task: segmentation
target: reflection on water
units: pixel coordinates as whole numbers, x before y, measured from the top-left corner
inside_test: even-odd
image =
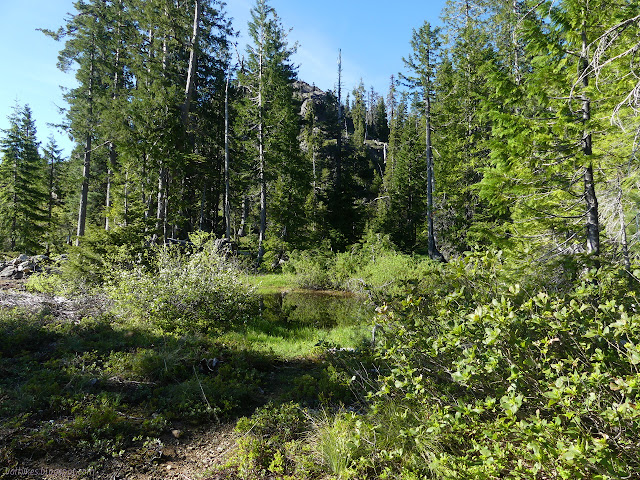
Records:
[[[262,319],[268,322],[273,326],[277,325],[290,328],[313,327],[323,329],[327,329],[335,327],[369,324],[374,314],[374,307],[361,297],[334,292],[316,291],[294,291],[263,295],[260,306]]]

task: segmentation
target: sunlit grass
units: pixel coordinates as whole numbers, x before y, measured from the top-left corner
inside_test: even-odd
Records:
[[[297,286],[295,282],[295,276],[290,274],[276,273],[275,274],[247,275],[245,279],[245,282],[256,289],[256,293],[261,294],[269,294],[278,293],[282,291],[295,289]]]
[[[286,331],[269,332],[261,328],[249,326],[243,331],[225,333],[222,340],[226,342],[237,343],[245,342],[250,345],[252,350],[260,352],[270,352],[283,359],[287,359],[307,357],[317,351],[318,347],[329,347],[353,349],[362,347],[370,340],[371,331],[369,325],[350,325],[348,326],[338,326],[328,329],[322,329],[311,326],[300,327]]]

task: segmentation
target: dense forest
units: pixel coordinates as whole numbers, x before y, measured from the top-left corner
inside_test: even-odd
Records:
[[[439,28],[426,22],[414,29],[402,57],[404,72],[390,72],[388,92],[344,83],[340,50],[333,89],[325,92],[297,74],[291,33],[267,0],[256,0],[247,26],[232,24],[219,0],[80,0],[59,30],[42,32],[61,43],[58,67],[75,75],[77,87],[67,90],[63,125],[76,146],[66,159],[53,137],[42,147],[29,106],[17,105],[9,115],[10,126],[0,134],[0,250],[8,258],[27,253],[2,268],[37,270],[9,309],[0,294],[0,436],[1,465],[38,465],[74,451],[66,464],[83,464],[89,478],[173,478],[162,468],[183,440],[196,452],[198,439],[229,427],[233,453],[196,470],[208,479],[610,479],[637,478],[640,470],[640,213],[638,139],[640,132],[640,2],[624,0],[447,0]],[[368,321],[326,321],[346,291],[359,307],[368,304]],[[331,291],[330,308],[310,300],[294,305],[291,290]],[[249,45],[237,45],[237,31],[247,27]],[[310,325],[300,319],[303,312],[315,318]]]
[[[292,250],[323,248],[341,251],[371,231],[387,235],[404,252],[421,252],[443,260],[472,249],[492,247],[526,250],[544,259],[569,252],[615,257],[628,264],[637,232],[635,144],[637,131],[636,10],[635,3],[552,2],[450,1],[444,11],[442,29],[425,24],[415,30],[404,56],[407,71],[391,75],[387,93],[367,89],[363,81],[351,89],[343,85],[338,66],[335,91],[323,92],[299,79],[291,58],[295,48],[275,10],[265,2],[256,3],[248,29],[250,42],[244,50],[234,43],[234,31],[220,2],[143,2],[123,1],[78,1],[76,11],[58,31],[43,32],[62,42],[58,67],[75,73],[79,86],[68,91],[65,125],[77,145],[69,159],[61,158],[54,139],[42,150],[29,108],[17,105],[2,139],[2,242],[5,249],[27,252],[64,251],[66,243],[82,244],[82,238],[124,229],[126,242],[186,240],[191,232],[204,231],[231,240],[252,253],[261,268],[271,269]]]

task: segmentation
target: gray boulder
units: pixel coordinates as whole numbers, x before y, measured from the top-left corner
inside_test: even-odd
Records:
[[[1,272],[0,270],[0,278],[11,278],[17,273],[17,269],[14,265],[10,265],[5,267]]]

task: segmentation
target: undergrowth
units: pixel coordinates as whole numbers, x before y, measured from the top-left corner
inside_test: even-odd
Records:
[[[102,288],[111,296],[113,309],[71,322],[48,311],[0,311],[0,421],[14,432],[10,443],[0,448],[5,463],[16,463],[19,457],[72,449],[102,456],[149,448],[174,421],[206,423],[237,419],[237,448],[232,459],[219,470],[241,478],[438,479],[552,478],[601,480],[626,477],[640,470],[640,313],[638,280],[601,260],[600,266],[589,271],[578,257],[535,266],[526,252],[519,258],[504,252],[471,252],[442,265],[398,253],[386,238],[372,235],[348,251],[338,254],[292,253],[288,269],[306,287],[347,289],[362,292],[378,304],[373,321],[324,325],[322,312],[308,325],[298,319],[305,308],[287,303],[280,294],[260,303],[238,273],[203,241],[189,254],[165,250],[149,255],[143,263],[127,262],[103,276]],[[275,302],[280,316],[260,315],[267,302]],[[367,338],[373,323],[378,333],[375,342]]]

